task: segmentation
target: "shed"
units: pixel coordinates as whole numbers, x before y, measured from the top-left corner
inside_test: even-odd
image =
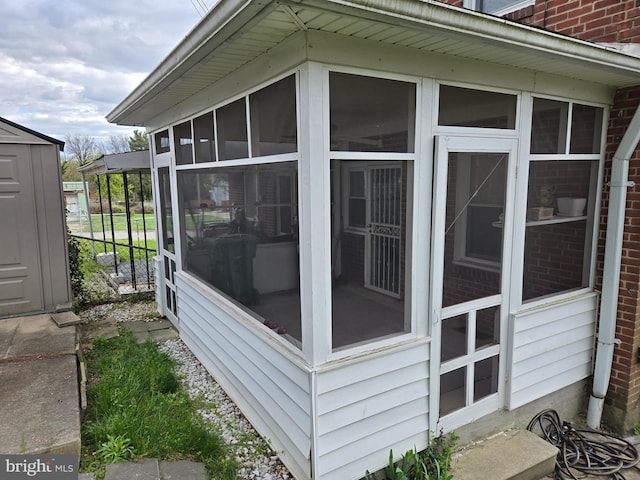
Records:
[[[336,0],[255,1],[222,0],[142,83],[106,117],[113,123],[145,126],[151,134],[159,239],[157,274],[159,308],[178,326],[181,336],[299,479],[356,479],[385,465],[391,448],[397,459],[405,450],[426,447],[431,432],[453,431],[474,437],[525,422],[542,406],[576,413],[592,370],[599,295],[595,288],[597,246],[608,120],[616,89],[640,84],[640,59],[590,43],[434,1]]]
[[[0,317],[4,316],[52,311],[69,308],[72,300],[70,284],[65,216],[59,152],[64,149],[64,142],[47,136],[0,117],[0,225]]]

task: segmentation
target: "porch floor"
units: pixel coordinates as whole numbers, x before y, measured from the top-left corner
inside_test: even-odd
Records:
[[[334,349],[390,335],[399,334],[405,332],[405,318],[403,300],[396,299],[367,289],[363,287],[348,284],[334,286],[332,297],[333,322],[332,327],[332,344]],[[279,327],[285,327],[290,339],[295,343],[301,342],[300,301],[300,296],[296,293],[279,293],[260,296],[260,304],[252,306],[252,310],[264,318],[277,322]]]

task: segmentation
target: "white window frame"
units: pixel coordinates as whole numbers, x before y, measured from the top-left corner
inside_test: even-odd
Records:
[[[343,204],[343,216],[346,221],[344,227],[345,231],[358,234],[365,234],[367,230],[368,208],[368,189],[366,168],[359,163],[354,162],[353,166],[348,164],[342,167],[344,175],[342,176],[343,186],[343,191],[348,192],[345,198],[341,200]],[[362,226],[352,225],[352,221],[350,213],[350,199],[363,200],[365,201],[365,225]],[[364,189],[363,196],[357,196],[352,194],[350,180],[351,173],[362,173],[364,182],[363,191]]]
[[[473,206],[477,207],[500,208],[504,210],[505,206],[476,203],[469,200],[470,188],[469,184],[470,178],[470,162],[464,162],[458,165],[458,174],[456,180],[456,211],[463,205],[464,209],[454,227],[455,234],[454,253],[454,263],[474,268],[491,271],[500,271],[502,261],[494,261],[475,257],[468,254],[467,241],[468,233],[467,229],[468,207]],[[500,219],[496,217],[496,224],[493,228],[502,228],[502,225],[498,225]],[[504,189],[506,194],[507,186],[505,181]]]
[[[535,0],[513,0],[513,4],[511,6],[494,11],[484,12],[485,13],[497,16],[502,16],[507,14],[527,7],[531,5],[535,5]],[[464,0],[463,5],[464,8],[480,11],[479,8],[480,0]]]

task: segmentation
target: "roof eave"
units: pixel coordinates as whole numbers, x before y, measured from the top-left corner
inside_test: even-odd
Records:
[[[503,47],[526,54],[551,57],[564,61],[579,62],[593,70],[608,71],[606,85],[616,88],[640,84],[640,58],[603,46],[492,16],[430,0],[221,0],[217,5],[138,87],[107,115],[108,122],[130,125],[136,117],[135,111],[151,101],[170,85],[176,85],[191,68],[220,46],[259,21],[261,17],[283,4],[298,8],[308,8],[413,29],[429,29],[475,42]],[[144,123],[139,117],[136,124]]]
[[[239,29],[271,4],[273,0],[221,0],[207,15],[137,87],[106,116],[107,120],[111,123],[120,124],[127,111],[135,107],[142,102],[155,96],[155,92],[165,84],[175,81],[194,64],[229,38]]]

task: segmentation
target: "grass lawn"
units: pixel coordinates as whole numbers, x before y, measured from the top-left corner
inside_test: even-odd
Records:
[[[148,258],[150,260],[155,256],[156,246],[156,240],[147,240],[146,245],[147,252],[145,252],[145,240],[139,241],[133,240],[133,247],[141,247],[139,248],[133,248],[134,260],[144,260]],[[90,259],[92,255],[91,244],[91,240],[80,238],[78,238],[82,254],[86,259]],[[127,262],[130,260],[129,249],[128,247],[121,245],[116,245],[116,250],[119,254],[121,262]],[[104,252],[104,244],[96,240],[95,245],[96,253]],[[94,271],[91,267],[89,273],[100,270],[100,266],[92,261],[95,267]],[[107,252],[112,252],[114,247],[110,244],[106,244]],[[123,243],[127,241],[123,239],[118,241]]]
[[[155,231],[155,217],[153,213],[146,213],[144,216],[144,223],[142,214],[131,214],[131,227],[134,238],[138,230],[142,236],[145,224],[147,231]],[[107,232],[111,232],[111,217],[108,213],[102,216],[100,214],[92,214],[91,219],[94,231],[102,231],[102,217],[104,218],[104,227]],[[112,214],[113,220],[113,226],[115,231],[127,231],[126,217],[125,213]]]
[[[229,452],[220,434],[202,420],[197,411],[204,403],[191,400],[182,387],[173,370],[173,363],[169,356],[159,351],[156,344],[152,342],[137,344],[132,334],[124,328],[119,336],[111,339],[97,338],[93,340],[93,348],[86,354],[89,377],[87,414],[82,425],[82,442],[81,471],[96,472],[98,479],[103,478],[106,464],[142,458],[177,459],[195,459],[203,462],[211,478],[224,480],[236,478],[236,464],[234,458],[228,458]]]

